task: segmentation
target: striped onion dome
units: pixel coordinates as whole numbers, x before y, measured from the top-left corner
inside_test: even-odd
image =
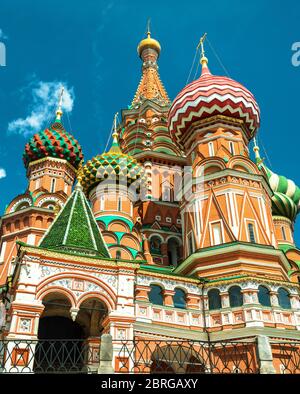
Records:
[[[293,200],[285,194],[276,191],[272,197],[272,214],[275,216],[282,216],[290,219],[292,222],[295,221],[297,213],[297,207]]]
[[[83,157],[82,150],[80,145],[76,139],[69,133],[65,130],[60,120],[61,119],[56,119],[52,126],[35,134],[25,146],[25,149],[23,155],[23,161],[26,168],[27,168],[31,162],[47,157],[57,158],[66,160],[77,169]]]
[[[99,183],[105,179],[110,179],[118,181],[120,179],[127,179],[127,186],[139,179],[143,179],[144,175],[143,167],[138,163],[136,159],[129,155],[122,153],[117,140],[117,134],[113,133],[113,142],[109,151],[95,157],[87,162],[82,168],[78,177],[83,190],[87,193]]]
[[[207,66],[207,60],[204,56],[201,60],[202,66],[202,72],[200,78],[187,85],[177,96],[173,102],[168,114],[168,123],[170,131],[176,141],[181,145],[182,138],[191,125],[200,120],[219,114],[238,119],[243,121],[249,140],[255,135],[260,123],[260,112],[259,107],[252,93],[239,83],[227,77],[212,75]]]
[[[272,198],[272,214],[287,217],[294,222],[296,216],[300,209],[300,188],[291,180],[283,176],[278,175],[270,170],[264,164],[260,165],[263,167],[267,175],[270,186],[274,193],[274,195]]]

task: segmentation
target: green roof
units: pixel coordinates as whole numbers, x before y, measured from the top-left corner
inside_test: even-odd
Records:
[[[85,196],[82,190],[81,186],[77,186],[72,194],[67,201],[65,205],[56,218],[42,239],[40,243],[39,247],[53,250],[70,252],[76,254],[87,256],[110,257],[107,247],[103,239],[95,219]]]

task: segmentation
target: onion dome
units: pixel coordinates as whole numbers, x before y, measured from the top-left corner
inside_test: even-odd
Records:
[[[186,86],[176,97],[169,111],[168,120],[169,129],[175,140],[182,146],[182,139],[187,130],[196,122],[215,115],[221,115],[237,119],[243,122],[249,140],[255,135],[260,123],[260,111],[257,103],[252,93],[239,83],[227,77],[212,75],[207,66],[208,61],[203,52],[201,60],[202,66],[202,72],[200,77]]]
[[[159,56],[161,49],[160,43],[156,40],[152,38],[151,37],[151,33],[148,27],[147,37],[140,42],[137,48],[138,53],[141,58],[142,56],[142,52],[146,49],[151,49],[157,52],[157,56]]]
[[[80,145],[76,139],[69,133],[65,129],[61,122],[62,110],[62,99],[63,89],[62,91],[60,101],[56,114],[56,118],[54,123],[50,127],[45,129],[34,135],[26,145],[23,155],[23,159],[25,167],[28,168],[29,164],[33,161],[48,157],[63,159],[69,162],[73,167],[78,168],[79,164],[83,158],[82,150]]]
[[[144,173],[143,168],[137,161],[137,160],[130,156],[121,152],[117,138],[117,133],[114,131],[112,145],[109,151],[95,157],[87,162],[82,168],[79,181],[86,193],[87,193],[100,182],[106,179],[110,179],[117,182],[120,180],[128,185],[141,178],[143,178]]]
[[[272,197],[272,214],[275,216],[282,216],[288,218],[292,221],[295,221],[297,214],[300,209],[300,188],[291,180],[283,176],[277,174],[271,171],[268,167],[264,165],[259,153],[259,148],[257,145],[256,140],[254,140],[255,145],[254,150],[257,164],[260,169],[263,169],[267,176],[269,185],[274,193]]]
[[[272,215],[277,216],[282,216],[290,219],[292,222],[295,221],[297,214],[297,207],[295,203],[293,202],[291,198],[284,194],[283,193],[275,192],[273,196],[272,197]]]

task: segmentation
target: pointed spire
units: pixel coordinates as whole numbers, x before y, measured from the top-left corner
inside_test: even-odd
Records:
[[[63,97],[64,91],[64,87],[62,86],[59,97],[59,102],[58,107],[56,111],[56,121],[61,121],[61,117],[63,113],[62,108]]]
[[[113,126],[113,133],[112,135],[113,139],[111,147],[109,151],[111,153],[122,153],[120,148],[118,140],[117,123],[118,112],[117,112],[114,117]]]
[[[200,39],[197,49],[201,48],[201,53],[200,62],[202,66],[202,69],[201,76],[207,75],[211,75],[211,74],[208,67],[208,59],[205,55],[204,44],[205,38],[206,40],[207,33],[204,33],[204,34]]]
[[[83,192],[80,184],[78,183],[73,192],[62,209],[60,211],[40,242],[39,247],[51,250],[65,252],[77,255],[110,258],[108,250],[92,212],[88,202]]]

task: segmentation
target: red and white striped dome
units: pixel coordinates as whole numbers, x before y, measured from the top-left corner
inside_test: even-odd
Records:
[[[207,59],[204,57],[202,64],[202,72],[200,78],[187,85],[177,96],[173,102],[168,114],[168,123],[171,134],[176,141],[181,145],[181,140],[183,135],[194,122],[219,114],[241,120],[243,121],[247,131],[249,140],[254,136],[259,126],[260,120],[260,111],[257,103],[252,93],[239,83],[227,77],[215,76],[211,74],[207,66]]]

